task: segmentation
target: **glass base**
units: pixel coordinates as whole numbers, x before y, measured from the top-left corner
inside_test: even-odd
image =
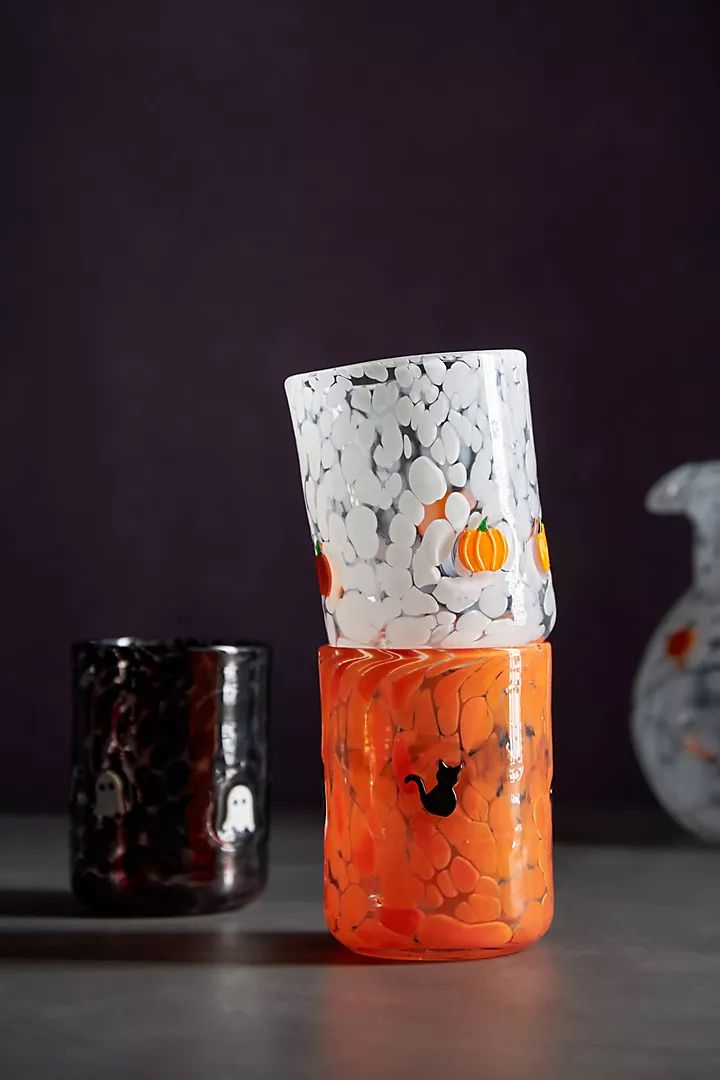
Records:
[[[389,960],[401,962],[449,962],[468,961],[497,958],[509,955],[523,950],[527,946],[511,945],[497,950],[393,950],[376,950],[352,948],[352,951],[367,957],[380,960]]]
[[[265,875],[254,877],[250,874],[232,890],[224,889],[220,883],[214,882],[197,885],[189,883],[155,884],[126,882],[121,886],[92,873],[84,873],[76,870],[72,875],[72,890],[79,903],[94,914],[123,917],[149,917],[211,914],[238,908],[248,903],[263,891]]]

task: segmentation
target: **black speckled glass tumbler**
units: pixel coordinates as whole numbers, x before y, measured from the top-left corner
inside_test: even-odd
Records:
[[[71,867],[73,892],[84,905],[107,913],[170,914],[205,912],[241,905],[259,893],[265,884],[268,828],[268,783],[267,732],[269,649],[264,645],[207,643],[188,640],[158,641],[119,638],[79,642],[73,648],[74,728],[71,797]]]

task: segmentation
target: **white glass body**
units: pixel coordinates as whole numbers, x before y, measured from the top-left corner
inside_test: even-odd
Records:
[[[546,638],[555,621],[555,601],[541,511],[524,354],[514,349],[410,356],[291,376],[285,385],[296,438],[313,550],[317,560],[329,644],[342,646],[387,648],[519,646]]]

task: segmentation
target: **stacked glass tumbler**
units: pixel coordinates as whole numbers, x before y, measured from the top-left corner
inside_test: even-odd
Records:
[[[415,355],[292,376],[286,382],[329,644],[319,649],[326,810],[324,911],[329,929],[347,948],[371,956],[404,959],[469,959],[513,953],[540,938],[550,925],[553,909],[550,796],[552,769],[550,700],[551,650],[546,640],[556,616],[545,525],[541,514],[524,353],[514,350]]]

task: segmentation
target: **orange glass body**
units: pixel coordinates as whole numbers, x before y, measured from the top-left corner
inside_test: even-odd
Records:
[[[516,648],[444,650],[386,650],[322,647],[319,652],[326,804],[324,909],[328,928],[342,944],[359,953],[385,958],[433,960],[484,958],[516,952],[543,936],[553,916],[550,790],[553,772],[550,712],[551,646],[545,642]]]

